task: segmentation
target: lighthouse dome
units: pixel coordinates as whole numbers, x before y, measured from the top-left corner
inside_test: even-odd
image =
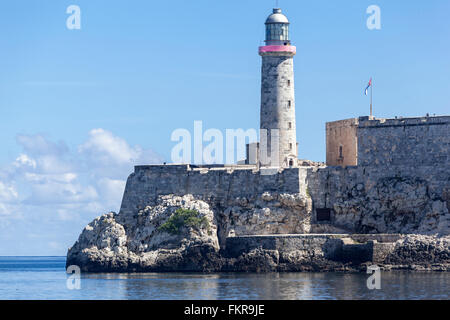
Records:
[[[273,45],[290,45],[289,34],[289,25],[290,25],[289,21],[285,15],[281,13],[281,9],[275,8],[272,13],[267,19],[265,23],[266,27],[266,36],[265,43],[270,46]]]
[[[279,8],[275,8],[274,10],[273,8],[273,13],[268,17],[265,23],[268,24],[289,24],[289,20],[288,19],[285,15],[281,13],[281,9]]]

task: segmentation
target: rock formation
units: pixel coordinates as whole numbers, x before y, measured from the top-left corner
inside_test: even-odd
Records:
[[[450,236],[443,237],[416,235],[399,236],[399,239],[386,244],[377,244],[360,238],[327,235],[307,237],[299,240],[280,235],[279,243],[273,247],[266,247],[261,239],[252,240],[255,245],[244,244],[242,252],[235,252],[237,248],[234,244],[227,248],[229,236],[252,234],[267,234],[308,233],[311,226],[310,222],[311,200],[300,195],[270,193],[266,192],[256,201],[251,202],[244,198],[236,199],[234,205],[221,210],[191,195],[179,196],[171,195],[159,196],[153,205],[145,207],[136,214],[126,213],[117,214],[109,213],[97,218],[84,229],[78,240],[68,252],[67,265],[79,265],[84,272],[200,271],[205,272],[220,271],[254,271],[259,272],[282,271],[346,271],[359,270],[369,262],[375,262],[387,269],[398,268],[436,270],[450,270]],[[208,223],[195,225],[181,224],[177,233],[170,233],[162,227],[175,216],[180,208],[198,213],[198,218]],[[348,253],[358,249],[368,253],[367,248],[373,249],[375,245],[382,247],[382,257],[375,259],[374,254],[367,259],[347,259]],[[367,256],[357,251],[356,256]]]
[[[188,195],[183,197],[173,196],[161,196],[155,206],[149,206],[134,215],[121,215],[113,213],[106,214],[96,219],[84,229],[75,245],[68,250],[67,265],[75,264],[80,265],[83,271],[98,271],[107,270],[111,271],[174,270],[200,271],[218,269],[214,266],[219,249],[216,218],[207,203],[195,199]],[[208,221],[208,227],[193,227],[183,226],[178,234],[173,234],[159,229],[179,208],[195,210]]]
[[[372,187],[362,184],[356,184],[346,188],[342,188],[337,194],[333,208],[335,213],[335,225],[361,233],[392,233],[449,234],[450,226],[450,216],[448,202],[437,196],[433,196],[429,191],[428,183],[425,179],[406,177],[386,177],[378,180]]]

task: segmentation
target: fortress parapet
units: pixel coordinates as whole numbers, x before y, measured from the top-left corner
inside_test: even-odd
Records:
[[[341,166],[356,165],[360,166],[399,165],[412,166],[423,165],[427,166],[440,165],[449,165],[450,159],[450,116],[403,118],[386,119],[378,118],[362,117],[326,123],[327,147],[327,166]]]

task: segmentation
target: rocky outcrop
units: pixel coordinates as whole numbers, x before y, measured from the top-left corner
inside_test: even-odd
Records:
[[[296,234],[309,233],[311,225],[312,202],[310,197],[301,194],[273,193],[266,192],[251,201],[246,198],[237,198],[224,209],[217,208],[217,210],[224,235],[229,236],[254,235],[281,234]],[[220,243],[224,241],[223,235]]]
[[[376,263],[387,269],[400,268],[430,270],[450,270],[450,237],[414,235],[397,236],[391,235],[309,235],[281,235],[287,233],[308,233],[311,226],[308,213],[311,209],[311,199],[297,194],[263,193],[258,200],[252,202],[242,198],[236,199],[233,205],[223,210],[191,195],[179,196],[170,195],[159,196],[153,205],[145,207],[134,214],[122,214],[109,213],[97,218],[84,229],[76,243],[68,250],[67,265],[79,265],[84,272],[124,272],[191,271],[211,272],[216,271],[248,271],[261,272],[284,271],[356,271],[364,269],[367,263]],[[179,213],[179,208],[199,214],[192,219],[198,223],[191,223],[187,220],[180,224],[178,220],[173,220]],[[221,238],[225,235],[236,235],[261,234],[240,241],[238,236]],[[178,229],[173,233],[167,223],[173,223]]]
[[[335,213],[334,220],[334,225],[359,233],[397,233],[435,234],[448,235],[450,231],[450,216],[447,200],[429,193],[429,183],[423,179],[403,177],[387,177],[378,180],[372,186],[369,181],[365,184],[357,184],[344,187],[337,193],[333,208]]]
[[[226,263],[220,252],[220,243],[223,247],[227,236],[258,234],[304,233],[309,231],[312,206],[310,198],[299,195],[271,193],[266,192],[254,202],[244,198],[233,199],[225,209],[212,206],[205,201],[196,199],[191,195],[182,196],[167,195],[158,197],[153,206],[148,206],[134,214],[130,213],[108,213],[96,219],[85,228],[74,245],[68,252],[67,265],[80,265],[84,271],[100,271],[104,270],[115,271],[198,271],[219,270]],[[171,234],[159,228],[180,208],[194,210],[207,219],[209,227],[205,228],[182,227],[180,234]]]
[[[439,265],[446,262],[450,264],[450,236],[438,238],[437,237],[420,235],[407,235],[395,243],[393,250],[388,254],[383,263],[387,265],[401,265],[412,266],[416,265],[427,266]]]
[[[366,271],[368,266],[376,265],[385,270],[405,269],[410,270],[445,271],[450,271],[450,236],[444,237],[417,235],[395,235],[391,234],[367,235],[309,235],[254,236],[235,238],[229,238],[227,242],[227,253],[233,262],[231,270],[261,272],[280,272],[313,271],[317,272],[330,271]]]
[[[149,206],[138,212],[135,216],[110,213],[97,218],[85,228],[72,248],[69,249],[67,257],[67,265],[78,265],[85,271],[204,271],[220,269],[219,245],[217,235],[217,224],[213,213],[208,204],[202,201],[196,200],[188,195],[183,197],[173,196],[161,196],[155,206]],[[172,234],[159,228],[180,208],[194,210],[208,221],[207,226],[194,227],[190,226],[181,226],[179,233]]]

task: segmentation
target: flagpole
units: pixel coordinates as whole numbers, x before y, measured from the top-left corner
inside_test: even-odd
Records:
[[[371,91],[370,106],[370,118],[374,117],[373,116],[373,77],[371,80]]]

